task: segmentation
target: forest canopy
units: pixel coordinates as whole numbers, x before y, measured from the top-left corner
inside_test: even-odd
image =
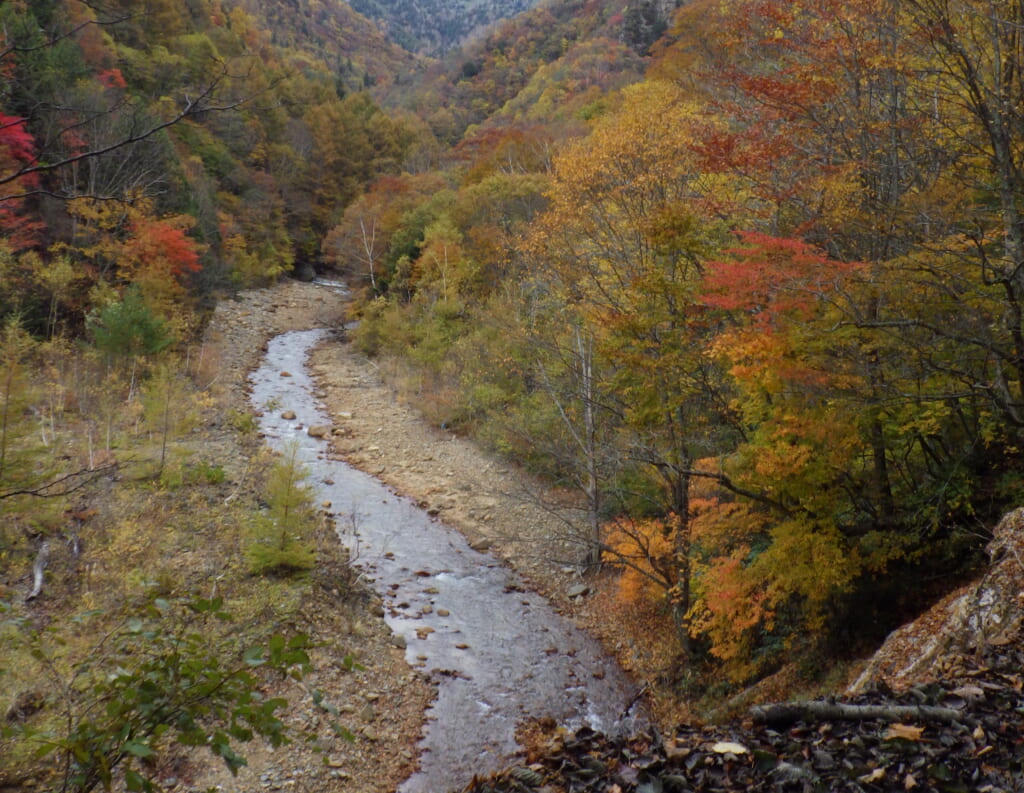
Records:
[[[567,84],[587,46],[570,44],[500,111],[469,127],[454,150],[463,156],[444,193],[383,181],[369,191],[374,201],[375,255],[339,255],[352,283],[366,285],[359,339],[367,353],[398,356],[414,368],[419,396],[434,419],[476,434],[578,495],[577,559],[620,566],[624,602],[675,632],[683,668],[723,667],[735,682],[763,675],[795,655],[811,658],[869,645],[969,571],[995,518],[1020,500],[1021,409],[1024,396],[1024,251],[1020,8],[1011,3],[741,2],[684,4],[644,62],[645,76],[631,86],[585,87],[546,108],[544,94]],[[498,84],[498,54],[544,51],[543,35],[529,48],[530,20],[558,12],[554,4],[523,18],[514,51],[499,38],[453,83],[459,97]],[[354,205],[332,237],[350,239],[371,215]]]
[[[438,59],[415,58],[386,42],[366,20],[308,2],[291,30],[279,2],[13,2],[0,4],[0,313],[9,323],[9,372],[25,365],[28,340],[85,339],[120,372],[125,395],[135,394],[136,360],[154,356],[191,338],[209,301],[238,288],[272,283],[283,274],[336,270],[353,288],[357,343],[365,353],[399,359],[427,418],[476,437],[564,489],[577,507],[566,538],[577,547],[572,562],[618,570],[621,612],[673,640],[664,666],[739,683],[767,674],[791,657],[814,659],[868,647],[901,619],[969,574],[995,518],[1021,501],[1024,439],[1024,55],[1020,4],[940,0],[731,0],[619,5],[598,0],[543,3]],[[145,335],[117,332],[127,311]]]

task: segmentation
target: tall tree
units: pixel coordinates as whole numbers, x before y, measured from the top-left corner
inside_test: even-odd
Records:
[[[577,313],[610,372],[610,390],[600,397],[619,418],[624,453],[661,485],[656,506],[671,553],[671,600],[681,642],[692,650],[688,621],[693,603],[693,544],[690,496],[696,461],[716,452],[731,422],[721,372],[702,351],[713,329],[696,295],[705,260],[720,242],[712,211],[729,187],[725,181],[701,171],[693,145],[710,122],[670,84],[656,82],[625,90],[622,106],[599,124],[588,138],[569,146],[555,159],[549,209],[537,222],[532,238],[543,279],[556,283],[567,311]]]

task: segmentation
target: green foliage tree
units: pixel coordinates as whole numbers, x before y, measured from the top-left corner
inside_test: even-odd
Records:
[[[87,326],[98,349],[111,360],[131,360],[137,357],[154,355],[164,350],[174,342],[168,330],[166,322],[155,314],[145,303],[139,289],[133,286],[127,289],[121,299],[92,313],[87,320]]]
[[[155,476],[159,478],[163,475],[167,462],[168,445],[173,439],[193,426],[196,418],[189,392],[187,379],[179,361],[167,360],[158,365],[146,380],[141,389],[144,414],[148,427],[160,437],[160,449],[159,462]]]
[[[246,552],[251,572],[259,575],[290,574],[312,569],[315,559],[315,550],[312,540],[316,519],[311,490],[306,483],[308,471],[298,458],[299,445],[293,442],[284,451],[283,455],[270,467],[265,489],[265,498],[268,504],[267,514],[257,517],[251,529],[251,536]]]

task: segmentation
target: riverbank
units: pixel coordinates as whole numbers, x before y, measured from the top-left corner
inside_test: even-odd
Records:
[[[387,383],[376,364],[357,353],[342,337],[321,344],[312,354],[312,368],[325,404],[334,420],[332,452],[337,457],[385,482],[397,492],[412,499],[441,521],[460,530],[477,550],[489,549],[516,569],[533,587],[551,599],[568,616],[586,621],[587,610],[581,594],[585,588],[576,566],[580,551],[566,531],[565,523],[547,506],[564,497],[468,440],[427,423],[412,402],[398,395]]]
[[[435,694],[431,684],[407,665],[402,649],[396,647],[377,598],[359,583],[353,592],[340,584],[347,579],[345,553],[332,533],[325,533],[319,556],[328,568],[317,571],[313,585],[301,608],[300,624],[289,627],[309,634],[317,646],[311,654],[313,669],[300,683],[280,680],[272,694],[288,698],[290,704],[285,719],[294,742],[275,751],[254,741],[243,750],[249,764],[233,777],[223,766],[198,759],[196,769],[178,789],[193,791],[219,790],[246,793],[299,790],[310,793],[344,790],[354,793],[378,793],[393,789],[414,770],[425,710]],[[337,290],[288,280],[271,289],[250,291],[220,303],[208,326],[203,351],[214,370],[212,422],[226,424],[251,413],[246,377],[259,363],[268,338],[287,331],[341,326],[345,297]],[[218,438],[218,455],[230,460],[225,466],[231,479],[244,484],[253,449],[237,448],[237,433],[225,432]]]

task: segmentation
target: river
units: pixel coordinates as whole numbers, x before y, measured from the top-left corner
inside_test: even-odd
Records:
[[[292,442],[298,443],[298,457],[308,469],[319,500],[331,501],[338,533],[385,602],[387,624],[405,641],[407,662],[429,674],[439,685],[420,747],[420,769],[400,787],[401,793],[423,793],[462,788],[473,775],[493,771],[508,763],[516,749],[516,725],[527,719],[549,716],[567,727],[589,726],[605,732],[631,728],[635,688],[595,641],[557,613],[544,598],[528,590],[516,573],[491,555],[471,550],[463,536],[363,472],[328,456],[326,441],[308,436],[307,428],[332,423],[316,400],[314,384],[305,366],[309,351],[328,336],[327,330],[287,332],[271,340],[261,367],[250,376],[252,405],[262,413],[261,428],[271,446],[279,449]],[[286,409],[296,414],[294,419],[281,418]]]

